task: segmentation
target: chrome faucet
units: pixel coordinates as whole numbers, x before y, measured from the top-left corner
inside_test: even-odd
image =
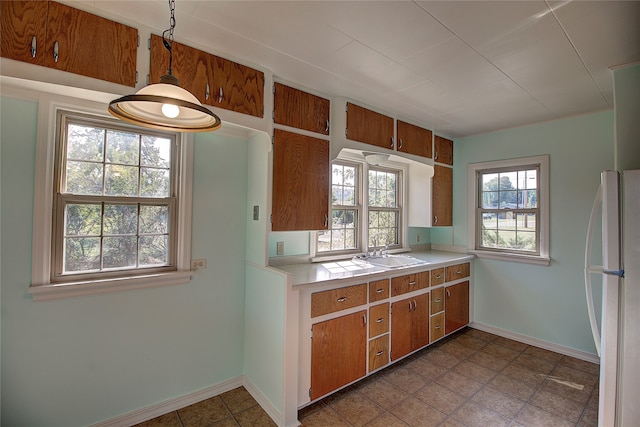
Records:
[[[379,231],[373,235],[374,246],[373,249],[373,256],[379,255],[380,256],[386,255],[388,251],[390,242],[390,235],[385,231]],[[386,236],[386,242],[384,246],[376,253],[376,249],[378,248],[378,238],[381,234],[382,235]]]

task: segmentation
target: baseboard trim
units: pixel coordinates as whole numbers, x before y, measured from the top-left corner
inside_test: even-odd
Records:
[[[596,364],[600,364],[600,360],[597,355],[554,343],[542,340],[524,335],[500,328],[478,322],[473,322],[468,325],[472,328],[488,332],[503,337],[559,353],[565,355]]]
[[[245,376],[243,376],[242,384],[245,388],[262,408],[278,426],[284,426],[284,422],[282,412],[276,408],[264,394]]]
[[[157,417],[201,401],[221,394],[246,384],[243,376],[239,376],[209,387],[175,398],[171,399],[134,411],[92,425],[91,427],[128,427]],[[257,397],[245,386],[255,399]],[[256,400],[262,405],[262,403],[257,399]]]

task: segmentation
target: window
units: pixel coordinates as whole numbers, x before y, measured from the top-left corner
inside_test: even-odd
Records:
[[[470,194],[469,204],[475,208],[470,210],[469,217],[471,237],[469,249],[480,256],[499,258],[509,257],[511,259],[548,264],[548,156],[535,157],[469,165]]]
[[[139,128],[109,118],[66,110],[53,106],[55,122],[49,127],[55,137],[47,140],[38,161],[51,158],[51,164],[44,168],[50,173],[38,172],[35,201],[33,282],[30,291],[35,299],[50,299],[124,289],[186,282],[190,279],[189,265],[191,181],[192,148],[187,148],[183,135]],[[47,194],[47,188],[54,190]]]
[[[403,168],[370,166],[360,160],[340,158],[332,163],[331,194],[331,222],[329,230],[317,232],[316,253],[322,256],[351,254],[380,249],[385,246],[399,249],[402,245],[402,189],[401,185]]]

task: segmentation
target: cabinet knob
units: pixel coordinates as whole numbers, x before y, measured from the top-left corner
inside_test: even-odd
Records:
[[[436,298],[435,303],[439,303],[442,302],[442,299],[437,299]]]
[[[433,220],[434,225],[437,225],[438,221],[438,219],[437,215],[434,215],[434,222]]]
[[[347,300],[347,297],[341,297],[337,299],[337,302],[343,302]]]
[[[32,39],[31,48],[31,54],[32,58],[34,58],[36,57],[36,53],[37,41],[35,34]]]
[[[224,95],[223,92],[223,88],[221,87],[219,88],[218,103],[221,103],[223,99]]]
[[[330,127],[330,123],[329,120],[326,120],[326,123],[325,132],[329,132]]]
[[[384,318],[378,318],[376,321],[376,323],[380,323],[384,321]]]
[[[439,279],[443,276],[439,274],[434,277],[437,279]]]
[[[380,356],[380,355],[384,354],[384,352],[382,349],[380,352],[379,350],[376,354],[376,356]]]
[[[434,160],[438,160],[438,152],[436,151],[434,155]]]
[[[463,273],[462,272],[461,270],[457,270],[456,273],[457,274],[459,275]]]
[[[434,329],[439,330],[441,327],[441,325],[437,325],[437,327],[436,325]]]
[[[447,299],[448,298],[450,298],[451,294],[450,295],[450,290],[446,290]]]
[[[59,53],[59,44],[57,40],[54,44],[53,56],[54,62],[58,63]]]
[[[398,149],[402,149],[403,145],[403,141],[400,137],[399,140],[399,142]]]
[[[382,288],[378,289],[377,288],[376,293],[383,293],[385,290]]]
[[[416,284],[416,281],[411,281],[410,280],[409,285],[412,286]]]

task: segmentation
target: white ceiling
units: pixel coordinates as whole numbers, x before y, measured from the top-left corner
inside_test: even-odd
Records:
[[[459,137],[504,128],[613,108],[613,86],[609,68],[640,60],[640,1],[375,1],[200,1],[176,0],[176,40],[192,41],[251,65],[259,65],[272,70],[275,79],[311,89],[327,96],[343,96],[382,111],[428,127],[451,137]],[[168,28],[169,10],[167,1],[96,1],[86,1],[99,9],[159,29]]]

